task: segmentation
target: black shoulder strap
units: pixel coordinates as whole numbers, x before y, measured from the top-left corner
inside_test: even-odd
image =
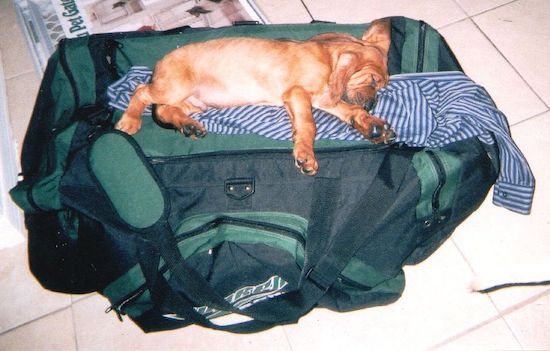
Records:
[[[96,105],[101,106],[107,106],[107,96],[106,94],[108,86],[120,78],[120,76],[117,71],[117,49],[122,45],[115,40],[102,36],[90,36],[88,42],[88,46],[96,74],[95,81],[96,101]]]

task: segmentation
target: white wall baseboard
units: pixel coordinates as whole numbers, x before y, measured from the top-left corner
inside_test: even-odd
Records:
[[[22,214],[18,207],[12,202],[8,192],[17,182],[18,173],[17,152],[17,146],[15,141],[12,136],[12,131],[8,113],[6,88],[3,68],[0,59],[0,249],[12,246],[24,242]]]

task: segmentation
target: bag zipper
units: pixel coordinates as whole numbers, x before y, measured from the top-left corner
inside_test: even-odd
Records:
[[[186,233],[177,234],[175,237],[178,242],[186,239],[206,232],[221,225],[233,225],[253,229],[265,230],[275,234],[289,237],[298,242],[301,246],[305,247],[305,239],[299,232],[280,225],[263,223],[244,219],[225,216],[221,216],[207,223]]]
[[[207,157],[220,156],[226,156],[241,155],[245,152],[247,155],[270,154],[279,154],[288,155],[292,153],[292,149],[254,149],[250,150],[223,150],[186,155],[168,156],[152,156],[146,157],[149,162],[154,165],[158,164],[175,163],[181,161]],[[351,151],[362,150],[367,150],[371,152],[378,152],[396,146],[396,144],[368,144],[364,145],[356,145],[336,147],[329,147],[315,150],[315,154],[320,154]]]
[[[214,220],[188,232],[176,235],[175,238],[179,242],[191,237],[202,234],[223,224],[230,225],[236,225],[248,228],[266,230],[275,234],[292,238],[300,244],[302,248],[305,247],[305,240],[299,232],[279,225],[262,223],[243,219],[238,219],[225,216],[220,216]],[[126,314],[123,310],[125,306],[130,304],[147,291],[147,284],[143,284],[128,294],[117,303],[113,304],[106,309],[105,313],[115,312],[119,320],[122,321],[122,316]],[[164,274],[168,269],[166,265],[163,265],[159,270],[159,274]]]
[[[337,279],[338,282],[349,287],[364,291],[368,291],[372,289],[372,287],[371,286],[367,286],[350,279],[341,274],[340,275]]]
[[[423,72],[425,46],[425,44],[427,25],[425,22],[420,20],[419,23],[419,36],[417,62],[416,72]]]
[[[435,169],[437,174],[438,182],[437,186],[432,195],[432,199],[431,203],[432,207],[432,218],[425,221],[424,226],[428,227],[432,225],[434,221],[440,223],[446,219],[445,216],[440,214],[440,196],[442,189],[446,183],[447,179],[444,165],[439,156],[432,150],[427,150],[426,153],[430,158]]]
[[[117,316],[117,317],[121,322],[123,321],[122,316],[126,314],[123,311],[124,306],[130,303],[140,297],[146,290],[146,284],[142,285],[136,290],[127,295],[122,299],[120,303],[109,306],[105,311],[105,313],[109,313],[113,310]]]

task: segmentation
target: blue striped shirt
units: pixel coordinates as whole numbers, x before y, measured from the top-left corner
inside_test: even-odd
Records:
[[[388,85],[378,93],[376,106],[370,112],[385,119],[395,131],[397,136],[396,141],[413,147],[441,147],[459,141],[474,137],[487,144],[493,144],[496,140],[500,156],[500,172],[493,191],[493,204],[524,214],[530,213],[535,185],[535,181],[528,164],[521,152],[511,138],[506,118],[503,113],[498,110],[487,92],[461,72],[438,72],[434,73],[405,74],[392,76]],[[291,140],[292,136],[291,126],[285,108],[280,106],[262,106],[248,105],[219,109],[211,109],[191,115],[204,125],[209,132],[227,134],[246,134],[253,133],[279,140]],[[108,91],[111,106],[125,111],[132,93],[139,84],[149,82],[152,73],[147,67],[133,67],[126,76],[111,85]],[[314,109],[313,114],[317,127],[316,139],[347,140],[364,140],[363,136],[354,129],[337,118],[321,110]],[[144,114],[152,114],[149,106]]]

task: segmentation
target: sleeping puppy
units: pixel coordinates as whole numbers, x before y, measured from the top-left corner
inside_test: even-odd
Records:
[[[341,33],[328,33],[315,36],[306,41],[276,40],[253,38],[224,38],[186,45],[171,52],[161,59],[155,67],[151,83],[137,87],[127,109],[115,127],[129,134],[134,134],[141,128],[141,113],[150,104],[156,104],[157,118],[162,122],[173,126],[189,136],[200,137],[206,133],[204,126],[188,114],[210,108],[220,108],[251,104],[285,106],[292,125],[295,163],[302,173],[313,175],[317,173],[318,166],[313,149],[316,129],[312,113],[312,107],[327,111],[355,128],[368,139],[375,143],[387,143],[394,139],[394,132],[384,121],[367,113],[363,106],[374,99],[377,91],[388,83],[387,61],[390,42],[390,23],[388,19],[373,21],[360,40],[350,35]]]

